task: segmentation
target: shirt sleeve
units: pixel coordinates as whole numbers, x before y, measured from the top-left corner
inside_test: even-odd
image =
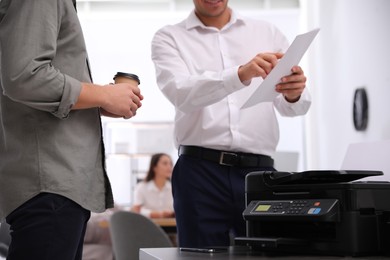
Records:
[[[145,197],[146,187],[145,183],[141,182],[137,184],[134,191],[134,200],[133,204],[136,206],[141,206],[140,213],[141,214],[145,216],[150,217],[151,212],[152,211],[144,206],[146,201]]]
[[[140,214],[141,214],[147,217],[151,217],[152,210],[148,209],[144,207],[141,207]]]
[[[219,72],[203,70],[197,75],[191,75],[184,61],[181,57],[175,45],[176,44],[169,30],[170,25],[159,30],[155,35],[152,41],[152,59],[155,65],[158,86],[171,103],[178,109],[183,112],[190,112],[198,110],[215,103],[221,100],[230,94],[246,86],[239,80],[238,73],[238,66],[226,69]]]
[[[134,200],[133,204],[138,206],[139,205],[143,205],[145,201],[144,198],[144,191],[145,189],[143,184],[142,182],[137,184],[134,190]]]
[[[76,103],[81,90],[81,82],[62,73],[53,64],[53,60],[56,54],[57,42],[57,38],[60,33],[68,33],[61,31],[61,26],[65,15],[69,12],[75,12],[74,7],[72,11],[69,7],[73,4],[69,1],[49,0],[36,0],[32,1],[16,0],[11,1],[3,1],[6,6],[6,13],[1,22],[1,59],[0,70],[1,68],[3,94],[15,101],[26,105],[35,109],[50,112],[55,116],[61,118],[65,118],[71,109],[72,105]]]
[[[309,109],[311,105],[311,97],[309,92],[306,87],[305,89],[301,95],[300,99],[296,102],[292,103],[288,102],[282,94],[278,95],[275,99],[273,103],[275,107],[280,114],[281,116],[290,117],[298,116],[306,114]]]

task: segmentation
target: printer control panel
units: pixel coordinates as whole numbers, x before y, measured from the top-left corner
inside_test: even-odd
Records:
[[[244,212],[244,215],[259,216],[318,216],[325,215],[331,212],[337,211],[338,201],[337,199],[300,199],[298,200],[270,200],[266,201],[260,200],[251,201],[248,206]]]

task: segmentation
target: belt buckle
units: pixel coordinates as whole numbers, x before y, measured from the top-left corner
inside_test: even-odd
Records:
[[[224,161],[225,157],[226,156],[230,156],[235,157],[236,161],[238,159],[238,155],[235,153],[225,152],[221,152],[219,162],[220,165],[230,166],[234,166],[237,162],[237,161],[234,163],[228,163]]]

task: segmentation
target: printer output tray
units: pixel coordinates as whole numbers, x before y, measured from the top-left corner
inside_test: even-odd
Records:
[[[308,245],[308,241],[303,239],[288,238],[276,237],[278,238],[260,237],[236,237],[235,240],[235,244],[238,245],[248,245],[255,248],[260,249],[281,249],[286,246],[304,246]]]

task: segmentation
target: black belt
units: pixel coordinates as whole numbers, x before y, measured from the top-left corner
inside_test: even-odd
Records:
[[[179,146],[179,155],[186,155],[199,158],[217,163],[221,165],[231,166],[246,167],[273,167],[274,161],[271,157],[263,155],[252,154],[248,153],[242,153],[216,150],[212,149],[199,147],[195,146]]]

